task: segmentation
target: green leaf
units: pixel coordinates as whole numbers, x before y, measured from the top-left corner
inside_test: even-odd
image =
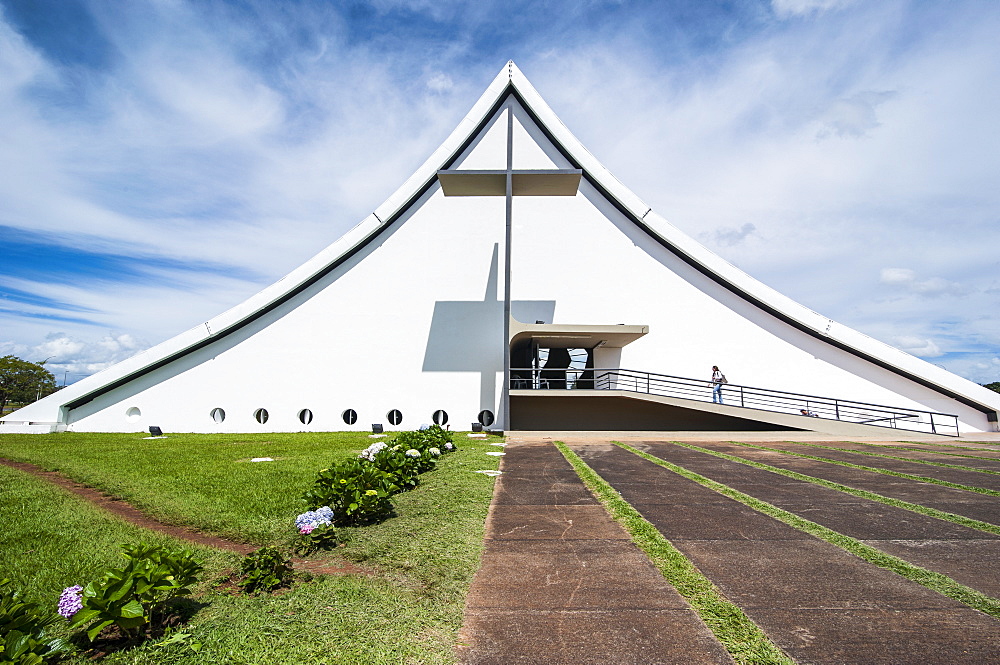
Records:
[[[76,629],[89,622],[100,615],[100,611],[95,609],[90,609],[84,608],[72,616],[73,621],[71,628]]]
[[[87,632],[88,637],[92,643],[96,639],[97,635],[106,627],[114,623],[115,622],[109,619],[98,623],[91,627]]]
[[[143,617],[144,613],[144,609],[141,603],[134,599],[121,608],[121,616],[127,618]]]

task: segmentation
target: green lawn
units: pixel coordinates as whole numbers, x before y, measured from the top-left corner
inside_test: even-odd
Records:
[[[496,468],[498,458],[484,455],[492,443],[456,435],[459,452],[443,457],[436,470],[422,475],[419,488],[393,498],[398,515],[378,525],[340,530],[347,544],[332,553],[319,553],[314,558],[348,559],[371,571],[370,575],[322,576],[297,582],[289,591],[255,597],[235,596],[214,585],[238,566],[238,556],[197,548],[207,568],[196,598],[200,608],[184,630],[192,634],[187,643],[159,646],[151,643],[103,658],[109,663],[450,663],[468,586],[479,562],[485,519],[495,480],[472,470]],[[166,439],[142,440],[142,436],[70,433],[51,435],[6,435],[0,438],[0,456],[34,463],[118,495],[161,519],[258,545],[285,542],[292,534],[292,519],[302,509],[297,497],[310,485],[317,470],[355,453],[372,442],[363,434],[173,435]],[[0,568],[29,599],[53,608],[62,587],[85,582],[118,563],[120,544],[148,540],[174,542],[129,525],[32,476],[0,466]],[[276,462],[249,463],[250,457],[274,457]],[[89,662],[82,652],[68,662]],[[187,645],[193,641],[202,645],[197,653]]]

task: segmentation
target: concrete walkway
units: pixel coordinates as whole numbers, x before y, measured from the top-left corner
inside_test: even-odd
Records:
[[[466,665],[532,663],[559,665],[597,665],[673,663],[696,664],[732,663],[731,658],[693,611],[590,494],[558,450],[550,444],[508,445],[489,514],[483,562],[471,585],[460,642],[459,657]]]
[[[743,609],[771,639],[800,663],[853,664],[997,663],[1000,658],[1000,622],[969,607],[858,558],[837,547],[795,529],[611,444],[577,444],[572,447],[721,589],[724,595]],[[719,459],[706,461],[703,467],[733,464]],[[674,446],[679,455],[703,455]],[[749,482],[754,470],[744,476]]]

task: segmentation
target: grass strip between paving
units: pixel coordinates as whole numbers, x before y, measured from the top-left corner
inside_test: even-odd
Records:
[[[1000,491],[960,484],[933,478],[893,471],[876,467],[872,467],[811,455],[737,441],[731,441],[731,443],[746,447],[789,455],[836,465],[922,482],[925,482],[986,495],[1000,497]]]
[[[761,665],[791,665],[795,662],[769,640],[762,630],[738,607],[726,599],[710,580],[706,577],[649,522],[637,511],[609,484],[563,442],[554,443],[573,467],[586,486],[598,499],[610,514],[630,535],[634,543],[645,553],[666,579],[691,605],[720,642],[738,663]]]
[[[784,476],[796,480],[807,482],[886,505],[903,509],[1000,536],[1000,526],[925,506],[885,496],[869,491],[854,488],[831,481],[788,470],[721,452],[681,442],[672,442],[675,445]]]
[[[739,491],[620,442],[614,442],[620,447],[762,513],[843,549],[868,562],[891,571],[1000,620],[1000,599],[994,598],[961,584],[947,576],[924,569],[857,540],[743,493]]]
[[[820,444],[804,442],[795,442],[796,444],[810,447],[837,451],[866,456],[889,459],[927,465],[961,470],[996,475],[1000,475],[1000,472],[996,471],[981,469],[959,465],[896,456],[880,453],[846,449]],[[982,458],[974,456],[963,456],[968,458],[982,459]],[[958,456],[954,453],[935,453],[956,456]]]

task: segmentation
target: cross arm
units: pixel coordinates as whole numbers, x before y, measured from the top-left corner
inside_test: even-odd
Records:
[[[582,169],[548,169],[546,170],[511,170],[513,196],[572,196],[577,193],[582,175]],[[507,170],[458,170],[443,169],[438,171],[437,175],[445,196],[505,196]]]

